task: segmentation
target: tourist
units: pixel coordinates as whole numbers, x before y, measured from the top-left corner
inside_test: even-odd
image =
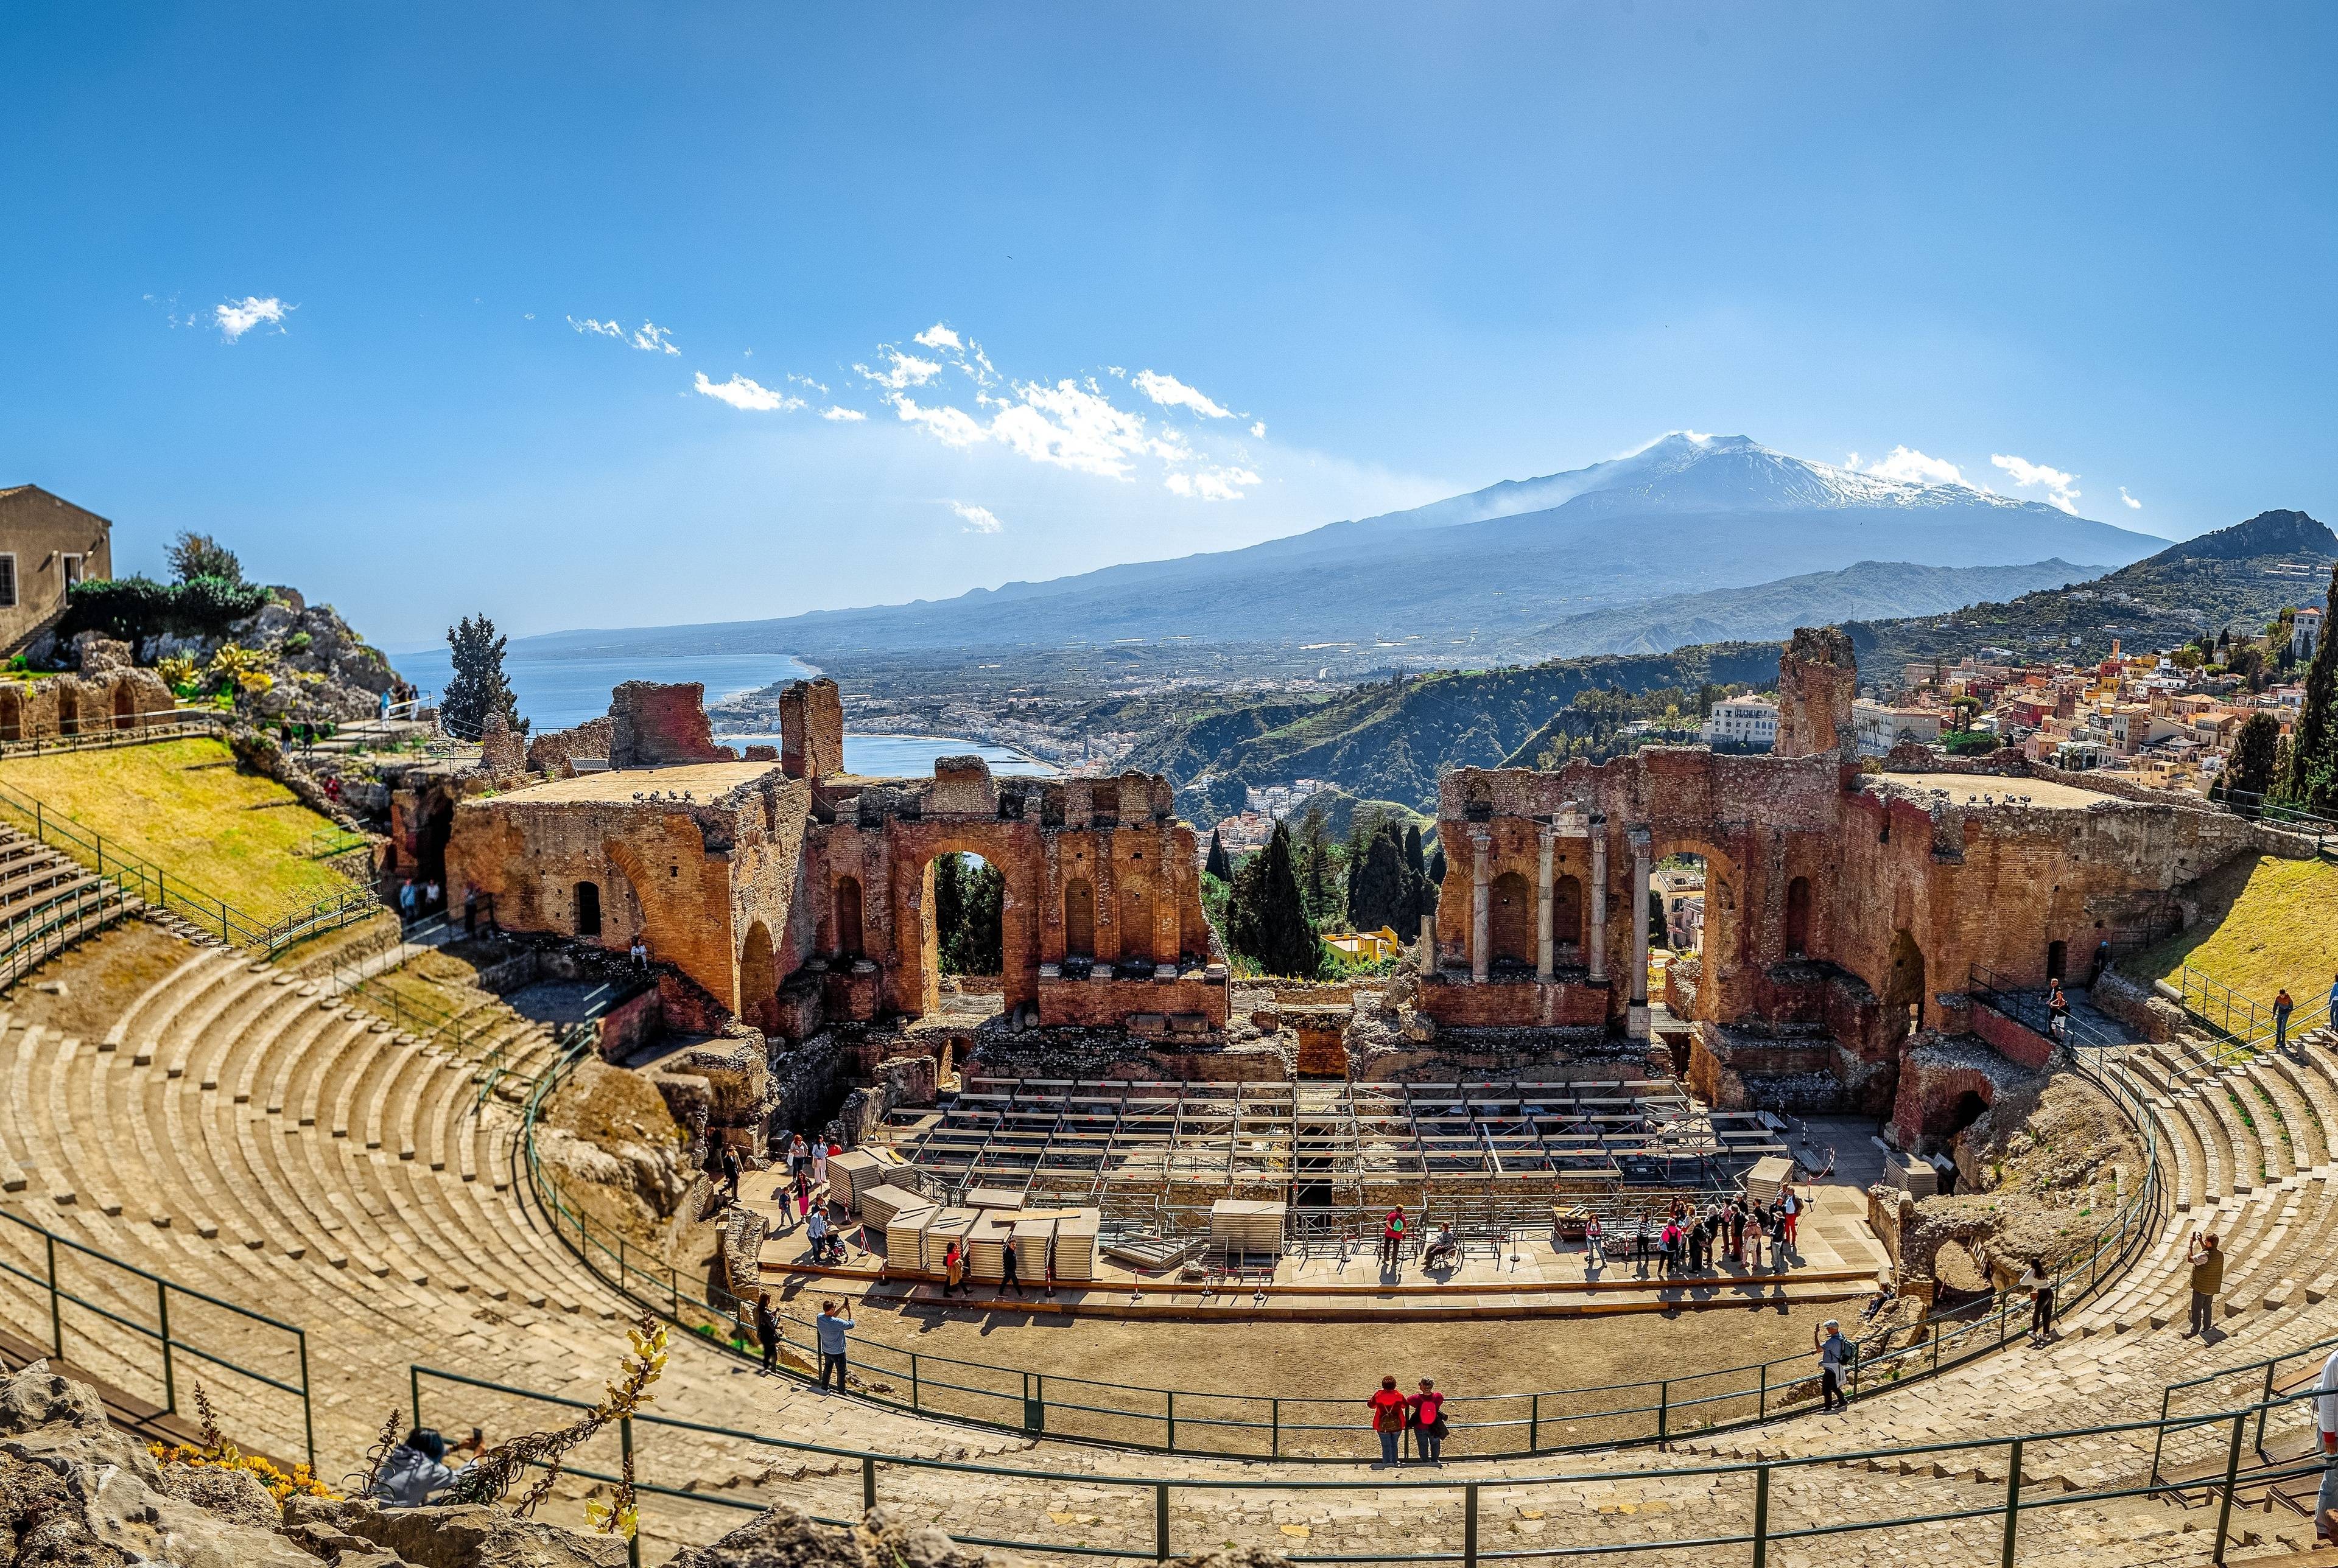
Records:
[[[1896,1298],[1893,1285],[1889,1278],[1885,1277],[1879,1281],[1878,1292],[1871,1300],[1862,1314],[1862,1322],[1871,1322],[1892,1304]]]
[[[2111,944],[2107,936],[2098,942],[2094,959],[2094,967],[2090,985],[2098,986],[2104,976],[2108,971],[2113,961],[2113,952]]]
[[[1371,1413],[1372,1426],[1380,1439],[1381,1465],[1393,1467],[1401,1464],[1400,1448],[1409,1407],[1407,1399],[1398,1389],[1394,1375],[1385,1375],[1380,1388],[1368,1402]]]
[[[739,1201],[741,1182],[743,1168],[737,1148],[726,1142],[722,1148],[720,1159],[721,1174],[725,1185],[728,1201],[734,1204]]]
[[[798,1168],[794,1177],[795,1195],[797,1204],[801,1214],[808,1219],[812,1208],[811,1185],[808,1168]]]
[[[1441,1226],[1426,1249],[1423,1255],[1423,1268],[1428,1270],[1458,1266],[1460,1260],[1460,1240],[1449,1221]]]
[[[1779,1201],[1781,1210],[1783,1240],[1788,1250],[1798,1251],[1797,1225],[1802,1201],[1789,1184],[1783,1187]]]
[[[781,1338],[779,1320],[769,1290],[760,1292],[755,1310],[755,1327],[761,1351],[761,1376],[775,1375]]]
[[[435,1495],[452,1485],[458,1475],[471,1467],[468,1462],[457,1470],[444,1463],[448,1448],[442,1436],[435,1429],[417,1427],[389,1454],[367,1495],[391,1507],[418,1507],[427,1505]],[[455,1446],[454,1452],[475,1460],[484,1446],[482,1435],[476,1427],[468,1438]]]
[[[2333,1031],[2338,1031],[2338,976],[2334,976],[2326,1004],[2325,1014],[2326,1021]]]
[[[1648,1217],[1644,1214],[1636,1217],[1631,1240],[1636,1276],[1645,1279],[1653,1240],[1652,1230]]]
[[[2191,1300],[2189,1322],[2184,1337],[2198,1334],[2205,1338],[2210,1331],[2215,1298],[2221,1288],[2225,1261],[2216,1234],[2195,1231],[2187,1246],[2186,1259],[2191,1268],[2190,1282]]]
[[[1743,1197],[1733,1197],[1725,1214],[1730,1255],[1733,1260],[1742,1263],[1744,1259],[1744,1243],[1747,1218]]]
[[[817,1320],[818,1347],[820,1359],[820,1387],[823,1395],[827,1390],[830,1370],[835,1374],[837,1393],[847,1393],[847,1332],[854,1327],[854,1319],[834,1300],[824,1300],[820,1316]]]
[[[629,956],[636,969],[646,971],[649,962],[649,948],[644,937],[637,934],[629,950]]]
[[[1668,1216],[1659,1236],[1659,1273],[1666,1278],[1675,1272],[1675,1257],[1681,1243],[1683,1234],[1676,1218]]]
[[[1839,1320],[1829,1318],[1814,1335],[1814,1346],[1819,1355],[1822,1377],[1822,1409],[1832,1411],[1847,1407],[1848,1401],[1843,1392],[1843,1377],[1852,1356],[1852,1347],[1841,1333]]]
[[[2323,1365],[2316,1387],[2316,1421],[2324,1466],[2315,1506],[2317,1538],[2326,1538],[2334,1545],[2338,1545],[2338,1350],[2333,1350]]]
[[[2015,1289],[2030,1291],[2032,1306],[2032,1318],[2029,1338],[2033,1346],[2043,1348],[2050,1339],[2054,1305],[2052,1279],[2043,1259],[2033,1259],[2028,1263],[2022,1275],[2016,1282]]]
[[[827,1214],[822,1209],[804,1217],[807,1236],[810,1243],[810,1258],[816,1266],[824,1262],[831,1232]],[[788,1205],[783,1202],[780,1205],[782,1220],[791,1218]]]
[[[828,1170],[829,1149],[825,1142],[813,1144],[811,1155],[811,1181],[815,1188],[825,1189],[828,1180]]]
[[[1380,1267],[1393,1270],[1400,1266],[1401,1247],[1406,1223],[1403,1209],[1400,1205],[1390,1210],[1385,1217],[1380,1255]]]
[[[1601,1223],[1595,1211],[1586,1220],[1585,1233],[1586,1262],[1586,1270],[1596,1269],[1604,1267],[1603,1241],[1604,1238]]]
[[[1425,1377],[1419,1382],[1419,1392],[1408,1399],[1407,1427],[1411,1434],[1415,1456],[1428,1463],[1441,1464],[1441,1445],[1448,1429],[1442,1408],[1444,1396],[1434,1390],[1433,1380]]]
[[[2278,991],[2272,1006],[2274,1027],[2274,1047],[2276,1051],[2285,1051],[2288,1024],[2294,1006],[2294,1002],[2284,986]]]
[[[953,1238],[947,1248],[943,1262],[943,1293],[946,1298],[963,1289],[965,1267],[963,1250],[959,1241]]]
[[[1011,1236],[1006,1240],[1002,1249],[1002,1278],[998,1289],[1002,1292],[1011,1288],[1019,1298],[1023,1293],[1019,1279],[1019,1263]]]
[[[416,919],[418,912],[418,896],[415,884],[410,877],[402,882],[398,895],[398,906],[402,921],[409,925]]]

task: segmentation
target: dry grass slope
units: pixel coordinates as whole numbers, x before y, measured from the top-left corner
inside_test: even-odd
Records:
[[[273,779],[241,771],[225,744],[213,739],[192,739],[123,749],[15,759],[0,764],[0,780],[66,817],[82,831],[101,836],[109,847],[152,862],[171,876],[260,918],[275,918],[349,889],[349,880],[307,853],[312,838],[331,826]]]
[[[2245,995],[2266,1004],[2284,985],[2302,1005],[2323,994],[2338,970],[2338,866],[2323,860],[2290,860],[2264,857],[2239,860],[2202,879],[2203,917],[2190,929],[2144,952],[2122,969],[2152,979],[2172,977],[2186,962]]]

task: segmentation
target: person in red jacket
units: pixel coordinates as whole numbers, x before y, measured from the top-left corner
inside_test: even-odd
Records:
[[[1444,1396],[1434,1389],[1432,1379],[1424,1378],[1420,1381],[1418,1393],[1408,1400],[1408,1429],[1411,1432],[1415,1455],[1427,1463],[1441,1464],[1441,1446],[1447,1428],[1440,1412]]]
[[[1401,1464],[1400,1450],[1409,1410],[1407,1398],[1397,1389],[1397,1380],[1392,1374],[1383,1377],[1380,1388],[1369,1400],[1373,1427],[1380,1439],[1382,1465],[1393,1467]]]
[[[1390,1210],[1385,1218],[1380,1259],[1382,1268],[1393,1269],[1400,1266],[1406,1221],[1403,1208],[1400,1205]]]

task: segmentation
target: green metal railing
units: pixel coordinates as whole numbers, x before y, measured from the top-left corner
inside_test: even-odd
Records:
[[[111,877],[75,886],[65,892],[39,899],[0,923],[0,986],[11,985],[74,939],[121,918],[129,910],[126,897],[118,883]]]
[[[868,1396],[909,1411],[1031,1434],[1203,1456],[1353,1461],[1371,1439],[1355,1426],[1351,1399],[1257,1396],[1113,1384],[908,1351],[853,1337],[854,1361],[888,1382]],[[1472,1419],[1453,1422],[1454,1439],[1473,1456],[1571,1452],[1751,1426],[1818,1398],[1815,1360],[1807,1354],[1666,1379],[1469,1398]],[[539,1075],[525,1105],[520,1155],[528,1189],[581,1262],[632,1301],[744,1359],[756,1358],[742,1300],[715,1302],[683,1286],[675,1268],[644,1267],[623,1236],[570,1204],[535,1154],[535,1129],[545,1102],[582,1055],[573,1051]],[[1915,1329],[1886,1333],[1858,1346],[1846,1393],[1855,1399],[1993,1352],[2027,1333],[2028,1302],[2010,1294],[1930,1317]],[[2143,1181],[2090,1246],[2055,1276],[2057,1299],[2065,1313],[2114,1277],[2156,1233],[2166,1204],[2153,1119],[2124,1082],[2107,1079],[2082,1058],[2078,1068],[2135,1123],[2145,1150]],[[816,1367],[814,1345],[791,1318],[783,1320],[782,1345]],[[1715,1278],[1716,1292],[1749,1282],[1766,1291],[1792,1275]]]
[[[0,759],[47,755],[144,744],[186,737],[203,726],[222,724],[233,715],[209,709],[178,709],[167,712],[138,715],[126,725],[112,715],[92,715],[92,728],[74,734],[18,739],[0,739]]]
[[[175,1282],[50,1230],[5,1208],[0,1208],[0,1218],[37,1238],[45,1268],[39,1273],[0,1258],[0,1273],[45,1297],[52,1352],[61,1360],[67,1358],[67,1305],[79,1308],[158,1347],[162,1411],[174,1415],[179,1411],[179,1358],[187,1356],[300,1400],[307,1462],[315,1470],[316,1441],[305,1330]],[[297,1353],[298,1382],[261,1372],[186,1339],[172,1328],[172,1303],[182,1298],[225,1312],[242,1322],[289,1336]],[[67,1288],[58,1267],[61,1250],[153,1289],[154,1321],[152,1325],[126,1316]]]
[[[143,859],[104,843],[103,837],[10,785],[0,783],[0,811],[28,825],[35,840],[58,849],[119,886],[123,894],[156,909],[178,916],[230,944],[259,951],[270,958],[303,940],[357,923],[380,911],[384,907],[369,888],[355,888],[277,919],[264,922]]]
[[[1288,1541],[1225,1542],[1228,1532],[1263,1527],[1211,1514],[1181,1542],[1175,1533],[1178,1499],[1239,1492],[1292,1505],[1336,1500],[1342,1494],[1372,1493],[1381,1515],[1446,1527],[1453,1545],[1441,1551],[1288,1553],[1295,1563],[1457,1563],[1473,1568],[1484,1561],[1622,1557],[1634,1553],[1693,1551],[1717,1563],[1722,1549],[1743,1549],[1739,1560],[1767,1568],[1773,1546],[1987,1521],[2003,1568],[2017,1563],[2025,1517],[2056,1508],[2207,1489],[2219,1503],[2211,1562],[2224,1563],[2239,1490],[2321,1473],[2321,1457],[2243,1465],[2246,1430],[2313,1397],[2310,1389],[2213,1413],[1961,1441],[1682,1466],[1445,1479],[1277,1480],[1227,1474],[1149,1477],[908,1456],[638,1413],[619,1422],[615,1439],[625,1460],[644,1471],[654,1455],[646,1440],[661,1433],[720,1439],[858,1467],[860,1511],[879,1505],[886,1472],[958,1476],[973,1519],[998,1519],[1007,1509],[980,1506],[979,1478],[1039,1484],[1038,1502],[1051,1505],[1067,1485],[1114,1494],[1150,1494],[1150,1529],[1137,1523],[1118,1545],[980,1535],[953,1524],[949,1533],[959,1544],[1050,1555],[1164,1562],[1177,1554],[1244,1544],[1284,1553]],[[1598,1544],[1486,1548],[1484,1494],[1497,1492],[1505,1509],[1531,1499],[1546,1505],[1535,1516],[1587,1513],[1585,1489],[1704,1479],[1710,1492],[1744,1500],[1750,1528],[1681,1537],[1648,1528],[1641,1540],[1604,1529]],[[1780,1523],[1773,1514],[1777,1485],[1839,1465],[1881,1473],[1983,1475],[2001,1469],[2000,1497],[1982,1506],[1808,1524]],[[2223,1452],[2222,1472],[2182,1485],[2153,1477],[2138,1485],[2032,1484],[2058,1446],[2116,1438],[2131,1446],[2196,1434]],[[413,1421],[426,1425],[425,1383],[489,1396],[566,1412],[590,1408],[589,1403],[417,1365],[409,1370]],[[761,1513],[782,1499],[635,1479],[638,1493],[742,1513]],[[618,1481],[616,1472],[568,1464],[568,1475],[604,1485]],[[851,1526],[860,1517],[812,1514],[819,1524]],[[1266,1522],[1291,1514],[1270,1506]],[[1098,1524],[1116,1512],[1103,1503]]]

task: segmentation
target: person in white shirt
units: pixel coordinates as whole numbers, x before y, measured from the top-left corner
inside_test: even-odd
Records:
[[[2338,1546],[2338,1350],[2333,1350],[2324,1364],[2316,1386],[2315,1411],[2324,1467],[2315,1506],[2316,1534]]]

